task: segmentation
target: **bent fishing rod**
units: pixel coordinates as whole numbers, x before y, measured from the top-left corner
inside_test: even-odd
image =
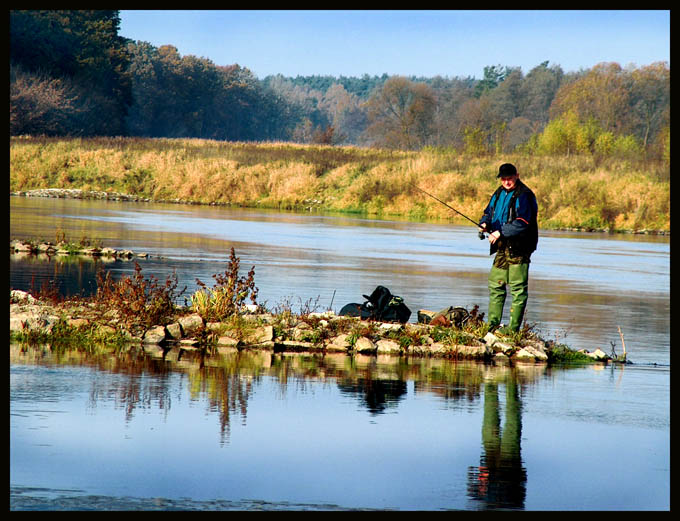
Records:
[[[427,192],[415,184],[409,181],[409,184],[430,197],[434,199],[448,208],[474,224],[479,228],[479,224],[456,209],[446,203],[435,196]],[[480,230],[478,234],[479,237],[482,241],[484,238],[484,232]]]

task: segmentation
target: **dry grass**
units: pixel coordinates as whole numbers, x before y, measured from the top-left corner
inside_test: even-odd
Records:
[[[311,206],[322,209],[361,213],[373,216],[447,220],[462,224],[469,222],[414,188],[415,184],[473,219],[478,219],[497,184],[495,174],[500,163],[511,162],[518,167],[521,177],[535,192],[539,205],[539,226],[546,228],[607,228],[621,230],[670,230],[670,185],[667,166],[651,163],[595,159],[588,156],[553,157],[514,155],[499,157],[470,157],[448,149],[426,149],[420,152],[405,152],[353,147],[340,147],[278,143],[233,143],[198,139],[80,138],[67,139],[18,137],[10,139],[10,191],[63,187],[131,193],[161,200],[176,200],[257,207],[301,209]]]

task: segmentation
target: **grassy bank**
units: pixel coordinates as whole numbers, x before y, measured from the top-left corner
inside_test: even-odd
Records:
[[[670,231],[670,185],[667,165],[581,156],[559,157],[508,155],[489,158],[468,157],[449,149],[428,149],[417,152],[277,143],[235,143],[190,139],[97,138],[81,139],[31,138],[10,138],[10,192],[43,188],[73,188],[130,193],[162,201],[185,201],[287,209],[313,209],[360,213],[371,216],[442,220],[463,224],[468,222],[414,188],[415,184],[474,219],[478,218],[497,184],[495,176],[499,165],[505,161],[516,164],[523,180],[535,191],[539,205],[539,227],[546,229],[575,228],[620,231]]]

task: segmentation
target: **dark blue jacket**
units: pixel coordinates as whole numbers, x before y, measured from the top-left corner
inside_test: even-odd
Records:
[[[536,249],[538,240],[537,211],[537,202],[534,193],[518,179],[515,188],[511,191],[507,191],[501,186],[495,191],[490,200],[479,223],[480,225],[486,223],[488,232],[501,231],[501,239],[505,239],[513,255],[529,255]],[[498,241],[490,246],[490,255],[498,250]]]

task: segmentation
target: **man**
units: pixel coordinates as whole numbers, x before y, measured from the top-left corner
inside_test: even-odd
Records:
[[[496,254],[488,279],[489,295],[488,323],[493,331],[499,326],[507,293],[506,288],[509,284],[512,296],[509,329],[515,332],[521,327],[528,297],[528,273],[531,254],[536,249],[538,240],[537,211],[537,202],[534,193],[520,180],[516,167],[508,162],[500,166],[498,176],[502,185],[494,192],[479,223],[481,230],[488,233],[488,239],[490,243],[490,254]]]

